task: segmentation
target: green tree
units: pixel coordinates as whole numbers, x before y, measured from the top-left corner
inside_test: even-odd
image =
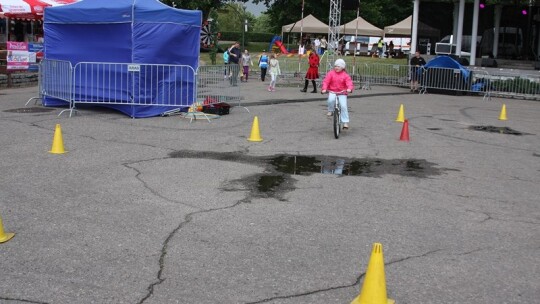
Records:
[[[255,19],[253,26],[253,32],[260,33],[272,33],[271,29],[272,27],[272,22],[269,15],[268,15],[264,13]]]
[[[203,20],[207,20],[210,15],[211,11],[215,9],[219,9],[228,3],[233,2],[244,3],[250,0],[240,0],[236,1],[224,0],[161,0],[163,3],[172,7],[184,9],[201,10],[203,14]]]
[[[240,3],[229,3],[221,8],[217,11],[218,15],[217,20],[221,31],[230,32],[241,32],[243,29],[244,20],[247,19],[249,24],[252,26],[255,22],[256,18],[252,13],[245,11],[244,6]]]
[[[379,0],[362,0],[360,6],[360,16],[367,21],[380,28],[397,22],[412,14],[413,6],[413,1]],[[302,10],[302,0],[251,0],[255,3],[264,3],[268,9],[267,14],[270,21],[269,24],[270,30],[274,32],[281,32],[281,26],[287,24],[297,21],[301,18]],[[312,1],[304,0],[304,16],[311,14],[328,24],[330,4],[330,0]],[[344,24],[356,18],[356,11],[349,11],[341,11],[341,23]]]

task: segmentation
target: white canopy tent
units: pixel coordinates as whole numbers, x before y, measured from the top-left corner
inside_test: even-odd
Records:
[[[360,17],[357,18],[345,24],[340,26],[340,34],[350,35],[371,36],[382,37],[385,32],[381,29],[376,27]]]
[[[282,26],[282,33],[290,33],[288,32],[295,33],[328,33],[328,25],[319,20],[310,14],[297,22]]]
[[[412,15],[405,19],[393,25],[388,26],[384,27],[384,32],[385,36],[411,36],[412,28]],[[421,22],[418,22],[418,35],[425,37],[440,37],[440,30],[436,29],[425,24]]]

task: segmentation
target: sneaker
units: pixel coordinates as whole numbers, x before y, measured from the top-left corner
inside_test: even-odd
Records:
[[[275,88],[271,88],[271,91],[274,92],[275,90]]]
[[[325,115],[330,116],[334,115],[333,114],[333,112],[329,112]]]
[[[272,91],[271,87],[268,87],[267,89],[270,93]]]
[[[344,130],[349,129],[349,125],[346,123],[344,125],[343,123],[343,128]]]

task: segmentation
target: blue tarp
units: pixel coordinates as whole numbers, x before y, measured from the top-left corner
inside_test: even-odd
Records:
[[[447,68],[458,69],[460,70],[464,80],[467,82],[469,77],[470,71],[464,67],[457,61],[451,57],[447,56],[437,56],[429,61],[424,67],[425,69],[434,68]]]
[[[44,58],[70,61],[73,66],[82,62],[188,65],[197,70],[200,47],[200,33],[203,14],[199,11],[175,9],[154,0],[85,0],[73,4],[46,8],[44,15]],[[163,79],[159,79],[160,84],[168,84],[173,79],[178,82],[177,86],[182,92],[181,96],[186,100],[174,103],[189,107],[195,100],[195,82],[194,75],[185,75],[162,75]],[[146,117],[155,116],[174,108],[162,106],[154,106],[106,105],[134,117]],[[150,99],[158,100],[158,96],[135,83],[134,86],[140,88],[133,92],[118,92],[118,103],[127,103],[131,100],[143,100],[146,105]],[[98,94],[115,90],[114,84],[100,83],[89,84],[85,81],[85,86],[99,87],[103,90],[89,90]],[[57,99],[45,98],[44,106],[66,105],[67,103]],[[141,81],[154,75],[143,75],[135,81]],[[76,83],[75,90],[81,90],[89,91]],[[118,78],[130,79],[125,70],[125,75],[117,75]],[[90,99],[97,100],[103,96],[86,96]]]

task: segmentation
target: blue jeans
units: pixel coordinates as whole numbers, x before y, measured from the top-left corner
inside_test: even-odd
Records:
[[[341,109],[341,121],[344,123],[349,123],[349,116],[347,106],[347,95],[337,95]],[[329,96],[327,101],[328,107],[328,112],[334,112],[334,101],[336,97],[336,94],[332,93],[329,93]]]

